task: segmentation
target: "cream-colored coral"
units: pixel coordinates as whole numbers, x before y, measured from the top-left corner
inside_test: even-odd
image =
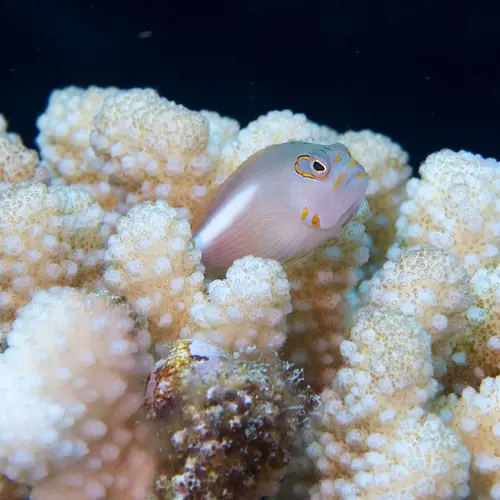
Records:
[[[389,420],[395,418],[399,413],[423,404],[436,392],[437,384],[433,377],[433,368],[431,362],[431,338],[418,322],[413,318],[387,308],[368,307],[358,311],[356,324],[351,330],[349,339],[341,342],[340,351],[347,366],[340,369],[332,383],[332,388],[346,392],[343,409],[336,411],[335,419],[340,422],[355,422],[361,418],[367,422],[372,419],[378,426],[384,419],[384,415],[390,415]]]
[[[98,176],[98,171],[92,170],[91,165],[96,159],[90,144],[90,136],[94,118],[101,108],[105,98],[116,93],[118,89],[113,87],[103,88],[92,86],[85,89],[74,86],[55,90],[51,93],[46,110],[37,118],[37,126],[39,133],[36,140],[41,152],[42,159],[56,171],[58,175],[71,183],[78,183],[87,182],[89,177]]]
[[[287,329],[286,320],[288,315],[292,310],[290,299],[290,285],[283,267],[278,262],[249,256],[234,262],[227,272],[226,279],[213,281],[208,285],[206,294],[199,292],[194,296],[191,311],[196,327],[183,329],[181,337],[203,339],[221,346],[232,351],[256,350],[259,355],[269,351],[280,350],[285,342]]]
[[[315,439],[308,449],[309,455],[314,461],[321,480],[309,491],[313,500],[341,499],[464,498],[468,495],[467,481],[470,457],[466,449],[454,433],[445,427],[439,418],[424,411],[421,406],[436,393],[437,383],[432,377],[431,339],[415,319],[389,309],[369,307],[360,311],[357,324],[353,329],[350,340],[342,342],[341,351],[347,365],[340,369],[330,387],[324,390],[321,404],[315,419]]]
[[[106,256],[107,269],[104,276],[106,284],[112,291],[125,295],[138,311],[150,320],[150,328],[155,340],[163,342],[181,337],[204,339],[231,350],[237,350],[257,347],[262,351],[279,349],[285,341],[286,316],[290,311],[290,287],[281,265],[276,262],[249,256],[234,263],[227,273],[227,279],[214,281],[209,284],[205,294],[205,281],[200,252],[193,247],[191,229],[187,220],[179,218],[176,210],[163,201],[154,202],[144,202],[133,207],[127,215],[118,220],[117,234],[110,237]]]
[[[29,149],[25,147],[20,137],[14,134],[0,133],[0,191],[7,189],[16,183],[25,180],[37,180],[48,183],[49,177],[49,173],[46,168],[39,166],[39,158],[37,152]]]
[[[390,250],[389,257],[394,260],[401,248],[422,244],[429,244],[456,254],[460,263],[471,276],[480,268],[500,264],[500,218],[498,200],[500,193],[500,170],[498,161],[463,151],[455,152],[446,149],[430,155],[421,166],[419,172],[422,179],[411,179],[407,186],[408,200],[401,205],[401,214],[396,224],[398,244]]]
[[[333,468],[328,476],[333,475],[332,479],[324,479],[310,491],[311,500],[347,499],[351,500],[400,499],[461,499],[469,498],[469,490],[468,486],[470,455],[455,433],[445,427],[438,417],[432,414],[427,414],[419,408],[410,412],[390,428],[386,434],[373,433],[368,435],[356,430],[349,434],[350,446],[356,450],[353,467],[347,477],[341,473],[337,479]],[[343,461],[349,460],[349,451],[342,453],[342,446],[329,440],[328,436],[322,436],[322,444],[328,457],[333,457],[344,466]]]
[[[117,88],[111,87],[103,88],[92,86],[84,89],[76,86],[69,86],[64,88],[55,90],[50,95],[47,108],[37,121],[39,132],[36,141],[39,147],[43,165],[53,170],[54,183],[74,184],[84,187],[105,210],[109,212],[120,211],[126,193],[119,187],[111,185],[107,175],[95,168],[96,156],[90,144],[90,136],[93,126],[93,119],[101,108],[105,98],[118,92]]]
[[[54,285],[95,286],[102,278],[102,269],[106,231],[103,222],[103,209],[91,199],[91,195],[79,188],[62,186],[47,187],[39,182],[22,182],[0,193],[0,318],[3,333],[8,329],[17,309],[25,305],[37,289],[45,289]]]
[[[402,252],[395,262],[388,261],[369,283],[369,300],[371,304],[385,306],[411,316],[415,316],[420,323],[432,337],[435,353],[445,359],[435,360],[435,365],[440,371],[435,375],[441,377],[446,370],[445,364],[449,353],[448,342],[451,336],[465,330],[467,324],[465,313],[473,301],[468,273],[460,266],[456,256],[436,247],[422,245],[413,247]]]
[[[201,110],[200,113],[208,121],[209,133],[208,153],[215,159],[219,157],[223,146],[235,138],[240,130],[239,122],[229,117],[220,116],[217,112],[206,110]]]
[[[471,498],[479,500],[500,499],[500,426],[499,422],[500,402],[500,377],[493,378],[489,377],[483,380],[478,391],[470,387],[463,390],[461,397],[458,397],[454,394],[450,395],[441,410],[440,416],[461,438],[472,455],[470,482]]]
[[[151,323],[150,328],[155,341],[174,339],[178,338],[181,328],[187,328],[192,322],[190,311],[194,295],[203,289],[204,278],[200,252],[193,247],[191,241],[192,236],[189,221],[179,218],[176,210],[160,199],[156,202],[145,202],[134,206],[127,215],[119,219],[117,225],[117,233],[109,238],[107,251],[105,255],[106,267],[104,278],[107,287],[114,292],[125,296],[138,312],[148,317]]]
[[[450,388],[460,393],[463,387],[469,385],[477,389],[484,377],[494,377],[500,374],[500,268],[479,269],[471,279],[471,290],[474,302],[466,312],[468,327],[454,337],[451,341],[448,363],[448,375],[443,382]]]
[[[208,185],[210,178],[213,146],[210,142],[209,120],[201,113],[192,111],[160,96],[152,89],[133,89],[119,92],[106,98],[100,111],[95,118],[91,139],[92,146],[99,160],[99,170],[110,176],[112,183],[124,189],[127,193],[126,203],[130,206],[143,200],[164,200],[176,208],[182,207],[190,216],[198,209],[208,191]]]

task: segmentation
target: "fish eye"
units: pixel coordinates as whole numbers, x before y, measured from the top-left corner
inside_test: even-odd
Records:
[[[328,173],[328,167],[315,158],[312,162],[311,167],[311,171],[314,176],[320,178],[325,177]]]

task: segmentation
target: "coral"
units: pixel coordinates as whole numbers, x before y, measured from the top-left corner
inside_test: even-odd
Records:
[[[19,136],[0,132],[0,192],[12,186],[18,182],[28,180],[38,180],[42,182],[48,182],[49,172],[43,167],[39,166],[39,160],[37,152],[29,149],[24,146]]]
[[[382,434],[374,433],[367,435],[355,429],[348,437],[352,442],[351,447],[365,450],[353,465],[352,479],[348,480],[343,478],[322,480],[320,485],[311,491],[311,500],[323,499],[424,498],[467,498],[469,493],[467,484],[470,456],[465,447],[453,432],[445,427],[436,415],[424,413],[423,409],[416,409],[394,425],[390,432]],[[350,453],[344,453],[337,443],[329,441],[327,436],[322,437],[327,456],[339,461],[348,460]]]
[[[0,443],[0,470],[8,477],[22,483],[36,485],[31,495],[35,500],[61,498],[61,491],[73,498],[99,499],[110,487],[110,499],[113,493],[123,495],[120,489],[130,488],[130,476],[119,471],[127,465],[127,454],[134,453],[135,440],[139,439],[138,429],[131,426],[134,414],[142,404],[142,389],[145,376],[151,368],[152,360],[146,352],[150,345],[150,335],[144,330],[136,330],[134,316],[130,306],[118,304],[104,295],[89,294],[70,288],[53,287],[36,293],[30,303],[20,310],[8,336],[9,347],[0,358]],[[131,495],[127,498],[143,499],[144,496]],[[133,489],[140,486],[138,476]]]
[[[395,262],[386,262],[381,271],[370,281],[370,303],[396,309],[408,315],[415,316],[421,324],[432,337],[434,342],[464,329],[465,325],[464,313],[473,301],[470,289],[469,277],[464,269],[458,263],[458,258],[438,248],[427,246],[417,246],[404,251]]]
[[[411,316],[415,316],[419,322],[432,337],[434,356],[435,376],[440,379],[446,374],[452,336],[465,332],[467,327],[466,312],[474,300],[470,286],[470,278],[465,270],[459,264],[456,256],[436,247],[423,245],[409,248],[401,253],[395,262],[386,262],[380,271],[367,284],[367,301],[374,305],[385,306]]]
[[[157,438],[160,448],[159,457],[161,461],[155,483],[157,497],[163,499],[257,499],[275,492],[290,460],[290,447],[305,415],[306,394],[301,391],[301,372],[281,363],[268,364],[260,362],[239,360],[201,341],[179,341],[173,346],[168,358],[158,361],[150,377],[146,394],[146,406],[149,417],[158,424]]]
[[[91,133],[91,143],[98,158],[99,170],[110,177],[112,183],[122,188],[128,193],[126,200],[129,206],[144,200],[165,200],[173,207],[182,207],[190,217],[207,194],[211,171],[211,156],[209,146],[212,151],[217,141],[210,142],[209,121],[203,114],[189,110],[183,106],[161,97],[153,89],[133,89],[119,92],[106,98],[94,121],[94,127]],[[212,116],[211,120],[222,126]]]
[[[206,294],[199,292],[194,296],[191,313],[197,327],[181,331],[181,337],[188,337],[204,339],[227,349],[241,351],[256,349],[261,355],[270,350],[279,350],[285,342],[287,329],[286,320],[288,315],[292,310],[290,299],[290,285],[283,267],[278,262],[249,256],[235,261],[227,273],[226,279],[213,281],[208,285]]]
[[[422,244],[428,244],[457,254],[460,263],[472,277],[476,269],[500,264],[500,217],[498,213],[498,197],[500,193],[500,169],[496,160],[488,159],[463,151],[455,152],[446,149],[430,155],[421,166],[419,170],[421,179],[411,179],[407,185],[408,200],[401,205],[401,214],[397,222],[397,244],[390,250],[389,259],[394,260],[401,248]]]
[[[322,403],[315,416],[315,439],[307,449],[322,479],[310,490],[312,500],[370,498],[465,498],[468,493],[467,483],[470,458],[466,449],[454,433],[443,425],[437,416],[426,413],[421,406],[436,393],[437,383],[432,377],[431,348],[430,337],[415,319],[386,308],[368,307],[358,313],[358,321],[352,330],[350,340],[343,341],[339,348],[347,364],[339,370],[330,387],[323,391]]]
[[[451,340],[449,349],[448,374],[444,381],[445,385],[460,393],[464,386],[471,386],[477,389],[484,377],[494,377],[500,374],[500,268],[479,269],[471,279],[471,290],[474,302],[467,311],[467,328],[458,334]]]
[[[187,220],[178,218],[176,210],[162,200],[155,202],[145,202],[134,206],[127,215],[119,219],[117,226],[117,234],[110,237],[105,255],[106,267],[104,278],[107,287],[114,292],[126,296],[139,313],[147,316],[151,323],[151,332],[157,341],[177,338],[181,328],[187,327],[190,322],[190,307],[194,294],[202,289],[204,278],[200,259],[202,254],[191,246],[191,230]]]
[[[209,129],[209,134],[208,153],[216,160],[220,155],[222,147],[236,136],[240,130],[240,124],[235,120],[228,117],[224,117],[213,111],[201,110],[200,114],[207,120]]]
[[[37,121],[39,132],[36,142],[39,147],[43,165],[49,168],[53,173],[53,182],[60,184],[71,184],[80,186],[89,191],[97,202],[107,211],[112,212],[119,209],[124,200],[125,192],[120,188],[110,185],[108,176],[96,169],[96,156],[90,144],[90,134],[92,129],[94,117],[99,111],[106,97],[117,93],[118,89],[113,87],[103,88],[91,86],[86,89],[71,86],[51,92],[47,108]],[[111,213],[108,220],[114,220]]]
[[[340,369],[331,387],[346,393],[344,410],[337,411],[335,417],[340,423],[367,417],[380,423],[384,418],[383,412],[387,415],[391,414],[389,420],[397,416],[398,411],[405,411],[422,404],[435,394],[437,384],[432,377],[433,371],[431,360],[431,340],[429,335],[415,319],[386,308],[367,307],[360,310],[357,315],[357,322],[351,330],[349,339],[341,343],[340,350],[347,366]]]
[[[150,330],[156,342],[162,342],[180,337],[206,339],[232,351],[256,346],[265,351],[280,348],[285,340],[286,316],[291,310],[289,293],[290,287],[281,265],[276,262],[249,256],[234,263],[227,273],[227,279],[212,281],[204,291],[205,280],[200,259],[202,255],[192,246],[190,225],[186,219],[179,218],[177,211],[162,200],[154,202],[146,202],[134,206],[127,215],[118,221],[117,234],[110,237],[105,257],[107,266],[104,277],[106,284],[113,292],[125,295],[138,311],[150,320]]]
[[[208,167],[211,161],[219,156],[222,145],[236,135],[240,128],[237,121],[206,110],[196,113],[161,97],[152,89],[120,90],[114,87],[102,88],[91,86],[85,89],[73,86],[52,91],[46,111],[36,120],[40,132],[36,140],[41,152],[42,163],[52,171],[52,182],[77,185],[89,191],[106,212],[106,221],[113,226],[119,213],[124,213],[135,203],[141,200],[167,199],[174,206],[201,212],[204,205],[198,207],[207,191],[210,178]]]
[[[0,193],[0,317],[2,332],[8,331],[16,309],[26,304],[37,289],[46,289],[54,285],[94,286],[102,278],[102,268],[106,231],[103,222],[103,212],[100,206],[94,203],[90,195],[79,188],[67,186],[55,186],[47,188],[42,182],[20,182],[11,188]]]
[[[500,448],[499,444],[500,430],[498,419],[500,408],[500,377],[493,378],[489,377],[482,381],[478,392],[470,387],[464,389],[460,398],[453,393],[443,402],[440,414],[441,418],[456,432],[463,441],[472,455],[472,461],[470,475],[470,483],[471,497],[479,500],[494,499],[500,498]]]

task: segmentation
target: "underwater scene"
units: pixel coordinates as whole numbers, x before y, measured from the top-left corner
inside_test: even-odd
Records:
[[[5,50],[0,76],[0,500],[357,500],[500,499],[500,71],[500,42],[493,13],[460,3],[453,12],[425,2],[361,4],[260,1],[198,7],[155,2],[28,2],[25,7],[9,0],[4,4],[4,36],[12,40],[14,57]],[[419,42],[410,36],[424,18],[430,22]],[[236,45],[221,36],[226,25]],[[22,29],[25,8],[32,18]],[[455,28],[442,28],[448,15]],[[322,34],[321,27],[343,31]]]

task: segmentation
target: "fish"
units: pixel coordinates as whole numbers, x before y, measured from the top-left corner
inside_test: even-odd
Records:
[[[201,251],[201,259],[207,273],[214,277],[222,277],[234,261],[249,255],[270,259],[286,264],[310,253],[330,239],[338,236],[344,227],[356,213],[365,196],[369,181],[369,176],[362,165],[355,160],[346,146],[340,143],[325,145],[294,141],[269,146],[256,152],[245,161],[219,186],[193,234],[194,247]]]

